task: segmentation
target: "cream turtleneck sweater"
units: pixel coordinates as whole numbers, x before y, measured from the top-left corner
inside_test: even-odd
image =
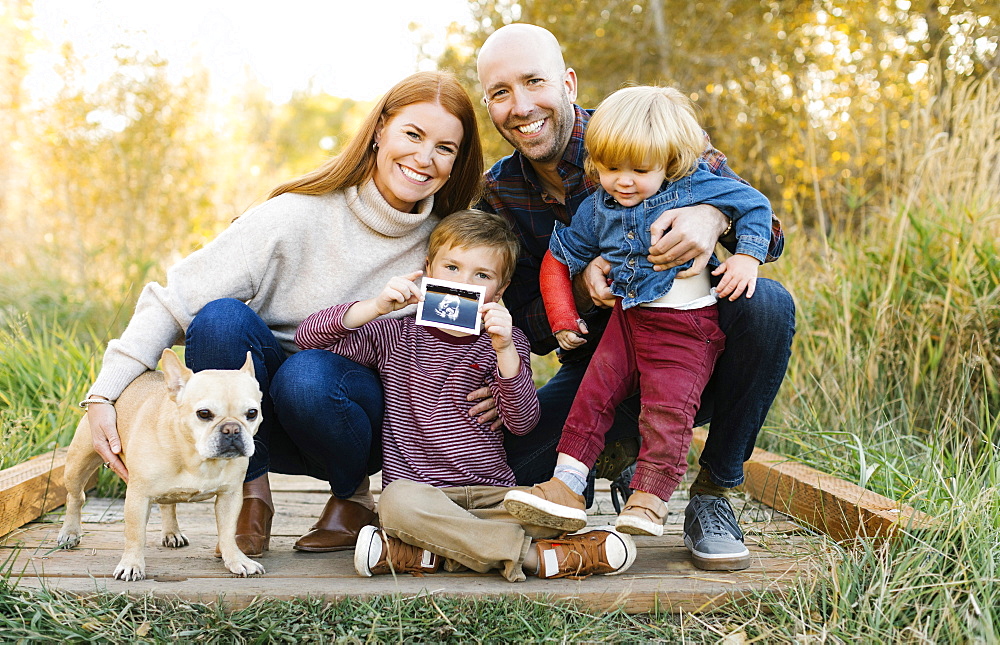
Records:
[[[154,282],[146,285],[137,302],[135,313],[120,339],[109,342],[100,374],[89,393],[115,399],[143,371],[154,369],[164,348],[183,343],[185,330],[204,305],[218,298],[233,298],[246,302],[266,323],[287,353],[298,351],[293,341],[295,329],[309,314],[339,303],[375,296],[391,277],[423,268],[428,236],[440,218],[431,214],[433,197],[420,202],[415,213],[398,212],[383,199],[372,180],[364,185],[320,196],[287,193],[269,200],[241,216],[218,237],[168,270],[166,287]]]

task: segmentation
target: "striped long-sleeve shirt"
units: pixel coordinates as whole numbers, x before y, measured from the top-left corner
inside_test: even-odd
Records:
[[[489,384],[504,425],[514,434],[523,435],[533,429],[539,418],[539,404],[532,380],[527,339],[519,329],[513,328],[513,341],[521,360],[519,374],[505,379],[498,374],[497,358],[487,334],[456,337],[436,328],[415,325],[415,318],[377,319],[354,330],[343,325],[344,314],[353,303],[345,303],[318,312],[305,319],[296,332],[295,340],[301,349],[326,349],[379,371],[385,395],[385,412],[383,426],[383,484],[402,478],[439,487],[474,485],[513,486],[516,480],[506,460],[501,430],[491,430],[490,423],[481,423],[467,414],[474,403],[465,400],[471,391]]]

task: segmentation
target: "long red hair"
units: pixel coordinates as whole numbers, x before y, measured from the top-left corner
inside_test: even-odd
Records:
[[[473,104],[465,91],[451,73],[434,71],[416,73],[405,78],[389,90],[367,116],[359,129],[340,153],[315,170],[280,185],[271,192],[269,199],[287,192],[318,195],[366,183],[375,170],[376,156],[372,146],[377,129],[405,107],[422,102],[438,104],[460,121],[463,128],[463,135],[450,178],[434,196],[433,213],[443,216],[468,207],[479,198],[484,167],[482,151]]]

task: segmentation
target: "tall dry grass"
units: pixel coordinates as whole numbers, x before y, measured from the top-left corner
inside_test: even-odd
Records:
[[[997,255],[1000,223],[1000,85],[995,74],[979,81],[951,82],[933,102],[915,108],[906,116],[914,125],[903,139],[885,141],[885,150],[894,157],[880,197],[856,226],[835,235],[791,233],[786,257],[775,266],[777,275],[798,301],[798,330],[788,377],[771,418],[788,452],[803,453],[833,472],[847,473],[860,483],[867,483],[880,467],[865,456],[882,453],[882,472],[875,478],[883,492],[899,494],[913,489],[908,459],[931,445],[942,451],[975,453],[997,438],[997,413],[1000,408],[1000,259]],[[821,451],[837,445],[825,458]]]

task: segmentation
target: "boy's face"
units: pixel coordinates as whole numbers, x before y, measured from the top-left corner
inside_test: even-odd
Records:
[[[485,246],[469,247],[442,246],[433,257],[427,259],[427,277],[480,286],[485,287],[485,302],[497,302],[508,284],[501,284],[502,264],[501,254],[494,249]]]
[[[633,207],[657,193],[665,178],[665,169],[661,166],[657,167],[646,164],[636,165],[625,162],[609,167],[595,162],[602,187],[621,205],[627,207]]]

